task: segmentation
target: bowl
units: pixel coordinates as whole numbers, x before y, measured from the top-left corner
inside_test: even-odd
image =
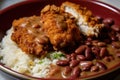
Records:
[[[62,2],[69,1],[67,0],[26,0],[28,1],[24,1],[13,5],[8,7],[3,10],[0,11],[0,41],[6,33],[6,32],[12,25],[12,21],[15,19],[22,18],[20,17],[25,17],[29,16],[27,17],[34,15],[39,15],[40,13],[40,11],[45,5],[50,4],[61,5]],[[116,25],[120,25],[120,10],[112,6],[102,2],[95,0],[68,0],[71,2],[79,4],[86,7],[93,12],[94,15],[100,16],[104,18],[112,18],[115,22]],[[102,79],[106,80],[110,79],[109,80],[113,78],[119,73],[120,69],[119,70],[120,66],[120,63],[117,64],[113,67],[109,69],[104,72],[99,73],[94,75],[92,75],[85,77],[80,78],[83,79],[102,80]],[[15,77],[22,79],[29,79],[44,80],[43,78],[39,78],[30,76],[23,74],[17,72],[12,70],[4,65],[4,64],[0,62],[0,69],[5,72]]]

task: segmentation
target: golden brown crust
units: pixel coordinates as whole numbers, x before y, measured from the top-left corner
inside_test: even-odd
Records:
[[[70,14],[62,12],[59,8],[54,5],[51,6],[49,5],[43,9],[40,16],[36,16],[20,18],[21,19],[15,20],[13,22],[13,27],[14,31],[11,37],[13,41],[15,41],[21,49],[25,52],[29,54],[39,55],[40,56],[44,54],[49,50],[52,48],[54,48],[54,50],[62,50],[67,48],[67,50],[74,49],[76,45],[78,45],[80,42],[81,37],[80,35],[80,31],[76,24],[76,20],[72,18]]]
[[[87,24],[88,26],[89,27],[94,28],[99,30],[103,28],[103,24],[101,24],[97,18],[93,16],[92,12],[85,7],[83,7],[74,3],[69,2],[65,2],[61,5],[61,9],[66,12],[66,8],[69,8],[73,10],[75,12],[71,14],[77,14],[73,16],[77,17],[75,18],[78,20],[80,19],[81,20],[83,24]],[[79,18],[83,17],[82,18],[82,19]],[[70,13],[72,12],[67,12]],[[91,34],[86,34],[89,35]],[[79,22],[80,21],[78,21],[78,22]],[[89,31],[88,30],[88,32],[89,32]],[[97,34],[97,33],[96,32],[96,34]]]
[[[45,14],[41,14],[41,21],[43,24],[43,28],[48,36],[52,45],[54,46],[52,47],[56,50],[63,49],[67,47],[67,48],[71,48],[75,47],[75,45],[79,42],[81,38],[79,29],[76,24],[76,21],[75,20],[70,18],[71,16],[71,15],[67,13],[63,13],[63,12],[57,9],[56,8],[54,5],[55,9],[52,8],[54,7],[52,7],[48,9],[46,10],[48,11],[44,10],[47,11],[43,13]]]
[[[49,44],[49,42],[47,39],[48,44],[46,45],[40,42],[42,40],[38,38],[41,37],[45,36],[41,34],[43,33],[39,31],[41,28],[41,26],[39,22],[40,22],[40,17],[34,16],[31,17],[27,17],[21,18],[17,20],[14,20],[13,22],[13,26],[14,32],[12,34],[11,39],[16,42],[19,47],[25,52],[29,54],[33,54],[38,56],[38,55],[40,56],[44,54],[48,48]]]

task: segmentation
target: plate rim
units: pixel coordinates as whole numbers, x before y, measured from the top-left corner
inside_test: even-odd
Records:
[[[22,77],[26,79],[45,79],[43,78],[34,77],[27,75],[23,74],[13,70],[5,66],[3,66],[5,65],[0,62],[0,69],[10,74],[12,73],[13,76],[18,76]],[[0,11],[0,15],[1,15],[19,6],[26,5],[24,4],[29,4],[34,2],[34,3],[43,1],[43,2],[46,0],[25,0],[27,1],[22,1],[14,4],[5,8],[1,10]],[[91,79],[97,77],[99,77],[114,71],[118,69],[119,67],[120,69],[120,64],[117,64],[117,65],[111,68],[110,67],[110,71],[108,68],[108,71],[104,73],[105,72],[97,73],[99,74],[90,75],[90,77],[88,76],[90,78],[82,77],[79,79]],[[102,7],[105,7],[108,9],[108,7],[113,9],[116,10],[119,15],[120,15],[120,9],[117,8],[109,4],[105,3],[101,1],[95,0],[85,0],[88,2],[93,3],[99,5]],[[77,0],[80,1],[85,1],[83,0]],[[103,6],[101,6],[102,5],[100,4],[105,4]],[[48,77],[47,79],[49,79]]]

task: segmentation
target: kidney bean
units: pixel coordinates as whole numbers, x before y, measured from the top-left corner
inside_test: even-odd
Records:
[[[70,63],[70,67],[74,67],[78,65],[79,63],[79,61],[77,60],[72,60]]]
[[[96,61],[96,66],[97,66],[102,70],[106,70],[107,68],[107,66],[103,63],[98,61],[97,63]]]
[[[96,16],[96,17],[101,23],[103,20],[103,18],[99,16]]]
[[[68,66],[64,68],[63,73],[65,76],[70,75],[70,74],[72,70],[69,66]]]
[[[106,43],[104,42],[99,42],[96,44],[100,47],[105,47],[106,45]]]
[[[102,58],[108,55],[108,51],[107,48],[103,47],[102,47],[100,51],[100,57],[102,57]]]
[[[110,37],[112,41],[116,41],[117,39],[118,38],[114,35],[111,35]]]
[[[71,61],[71,55],[67,54],[69,55],[66,55],[67,60],[70,61]]]
[[[92,48],[92,52],[93,52],[96,58],[97,59],[101,59],[100,54],[100,48],[98,47],[93,46]]]
[[[89,37],[88,36],[87,41],[92,41],[92,39],[93,38]]]
[[[120,44],[117,42],[112,42],[112,47],[115,48],[119,49],[120,48]]]
[[[120,57],[120,53],[116,53],[116,55],[119,59]]]
[[[90,70],[91,66],[93,65],[92,61],[81,61],[80,63],[81,69],[82,71],[86,71]]]
[[[92,52],[91,48],[87,47],[85,51],[85,56],[87,60],[92,60],[93,59]]]
[[[71,60],[75,60],[76,59],[76,55],[77,54],[73,53],[71,55]]]
[[[90,71],[93,72],[95,72],[99,70],[99,67],[97,66],[92,66]]]
[[[87,40],[85,44],[89,46],[93,45],[92,44],[92,42],[88,41]]]
[[[85,45],[81,45],[83,46],[79,46],[75,51],[76,54],[83,54],[87,46]]]
[[[110,56],[108,56],[110,60],[114,60],[114,58],[111,54]]]
[[[98,42],[98,40],[93,40],[92,43],[92,45],[97,46]]]
[[[104,30],[109,31],[110,29],[110,25],[108,24],[104,24]]]
[[[75,67],[74,69],[73,67],[72,76],[79,77],[81,72],[81,69],[79,67]]]
[[[120,42],[120,34],[118,33],[117,32],[116,36]]]
[[[120,30],[120,26],[116,25],[113,25],[111,26],[112,30],[119,32]]]
[[[111,61],[109,57],[107,56],[105,56],[103,60],[106,60],[104,61],[110,62]]]
[[[86,60],[86,57],[83,55],[77,55],[77,60],[82,61]]]
[[[107,18],[103,20],[104,25],[105,24],[112,25],[114,24],[114,20],[111,18]]]
[[[56,63],[57,65],[62,66],[68,66],[69,65],[69,61],[67,60],[58,60]]]

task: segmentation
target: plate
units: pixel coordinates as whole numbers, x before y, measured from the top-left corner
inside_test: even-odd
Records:
[[[5,35],[6,31],[10,28],[12,24],[11,24],[14,19],[19,19],[17,18],[23,17],[35,15],[39,15],[40,13],[40,11],[45,5],[50,4],[61,5],[62,1],[63,2],[67,0],[57,0],[59,1],[55,0],[30,0],[28,1],[24,1],[11,6],[4,9],[5,10],[0,11],[0,38],[1,40],[4,35]],[[116,25],[120,25],[119,20],[120,22],[120,10],[112,6],[99,1],[93,0],[70,0],[68,1],[72,2],[82,5],[80,6],[84,6],[86,7],[92,11],[94,15],[100,16],[104,18],[112,18],[114,20]],[[108,75],[109,77],[109,79],[115,77],[116,75],[120,70],[119,71],[120,64],[120,63],[116,65],[112,68],[103,73],[95,74],[97,75],[93,75],[86,77],[81,78],[84,79],[90,79],[94,78],[99,77],[102,79],[108,79]],[[4,66],[4,64],[0,63],[0,69],[9,74],[19,78],[26,79],[39,79],[41,78],[37,78],[22,74],[19,73],[10,69],[9,68]]]

